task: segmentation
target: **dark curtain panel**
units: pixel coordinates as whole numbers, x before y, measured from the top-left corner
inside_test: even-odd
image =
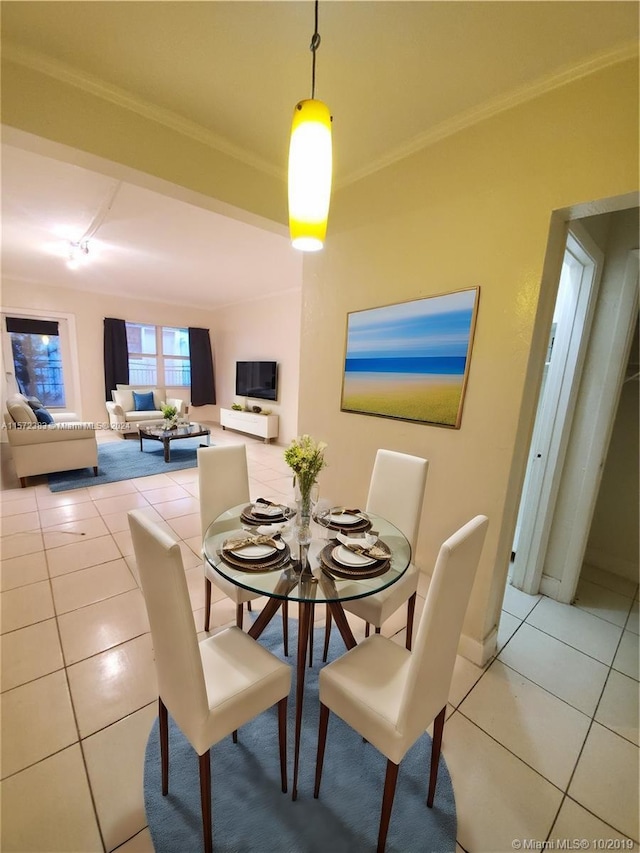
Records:
[[[55,336],[59,336],[58,322],[33,319],[6,317],[6,324],[7,332],[12,332],[16,333],[42,335]]]
[[[123,384],[129,384],[128,350],[125,321],[112,318],[104,318],[104,354],[105,398],[108,402],[112,400],[111,391],[116,389],[116,383]]]
[[[191,405],[198,406],[216,403],[213,363],[213,359],[209,334],[209,330],[200,328],[188,328],[189,338],[191,373]]]

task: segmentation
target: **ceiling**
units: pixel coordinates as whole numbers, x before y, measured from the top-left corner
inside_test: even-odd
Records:
[[[316,96],[327,102],[333,114],[335,185],[341,187],[460,128],[638,51],[638,7],[636,2],[483,2],[356,2],[322,0],[319,12],[320,49],[317,54]],[[2,7],[2,56],[118,101],[285,180],[289,124],[296,100],[310,96],[313,3],[221,0],[198,2],[3,2]],[[290,248],[283,229],[243,223],[203,208],[196,199],[176,198],[128,181],[124,182],[5,143],[3,147],[3,273],[12,277],[210,307],[300,286],[301,257]],[[66,268],[61,230],[80,236],[102,217],[87,264],[75,272]],[[103,209],[117,186],[116,198],[106,215]]]

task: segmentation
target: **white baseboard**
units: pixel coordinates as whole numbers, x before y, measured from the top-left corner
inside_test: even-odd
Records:
[[[556,578],[543,574],[541,578],[539,590],[540,593],[552,599],[558,599],[560,590],[560,581]]]
[[[638,564],[626,559],[620,558],[598,549],[591,548],[587,548],[584,557],[584,562],[595,567],[635,582],[638,582],[639,570]]]
[[[483,642],[474,639],[464,634],[461,635],[458,647],[458,653],[478,666],[483,667],[493,658],[496,653],[497,647],[497,626],[494,626]]]

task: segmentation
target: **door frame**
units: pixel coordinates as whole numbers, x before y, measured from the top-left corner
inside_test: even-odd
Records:
[[[596,303],[603,262],[603,253],[578,221],[569,225],[563,257],[570,255],[583,270],[570,302],[564,309],[557,335],[554,354],[543,392],[539,397],[519,513],[518,540],[511,578],[512,585],[530,594],[537,594],[540,588],[547,547],[571,431],[574,410]]]

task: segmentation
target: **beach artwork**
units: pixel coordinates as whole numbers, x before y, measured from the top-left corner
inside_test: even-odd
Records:
[[[341,410],[420,422],[456,428],[460,427],[463,400],[469,367],[479,294],[478,287],[460,291],[387,306],[349,313],[347,319],[347,336]]]

